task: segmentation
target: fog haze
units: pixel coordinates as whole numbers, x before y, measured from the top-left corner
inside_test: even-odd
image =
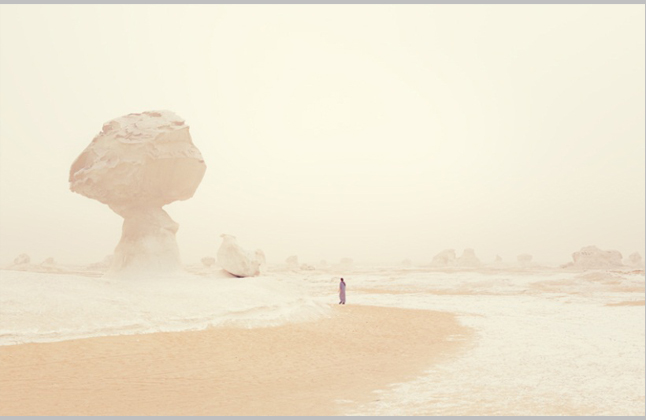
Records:
[[[67,263],[92,263],[111,253],[119,241],[122,219],[101,203],[69,191],[68,168],[108,120],[133,112],[168,109],[184,118],[208,168],[193,198],[164,207],[180,225],[177,238],[184,263],[217,254],[222,232],[236,236],[243,247],[263,249],[269,262],[280,263],[293,254],[302,262],[336,261],[345,256],[360,262],[396,263],[406,258],[423,265],[441,250],[472,248],[483,262],[492,262],[496,254],[513,263],[519,253],[530,253],[537,262],[562,263],[586,244],[643,255],[645,239],[645,83],[644,5],[405,5],[293,5],[0,6],[0,263],[5,264],[24,251],[37,262],[49,257]]]

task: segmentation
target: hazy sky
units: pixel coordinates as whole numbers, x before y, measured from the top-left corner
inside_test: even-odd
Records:
[[[108,120],[137,111],[169,109],[184,118],[208,168],[194,198],[164,207],[179,225],[178,240],[184,263],[217,254],[221,233],[236,235],[242,247],[264,249],[269,262],[280,262],[293,253],[303,262],[336,261],[343,257],[372,261],[428,263],[440,250],[472,248],[487,263],[497,254],[510,263],[521,253],[531,253],[537,261],[562,263],[571,260],[571,253],[586,245],[645,254],[645,5],[201,5],[141,5],[21,6],[1,5],[0,10],[0,263],[7,264],[24,251],[37,263],[50,256],[63,263],[92,263],[111,253],[119,241],[122,219],[105,205],[69,191],[68,168]]]

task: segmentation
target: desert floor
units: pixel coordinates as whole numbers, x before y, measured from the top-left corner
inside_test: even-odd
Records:
[[[0,415],[113,415],[297,415],[643,415],[646,409],[644,270],[572,270],[543,267],[458,269],[375,267],[346,269],[288,270],[278,267],[261,278],[233,279],[197,267],[189,277],[121,282],[102,278],[96,273],[62,270],[58,273],[0,270]],[[348,305],[337,306],[338,277],[342,273],[348,285]]]
[[[456,357],[467,348],[472,331],[460,325],[450,313],[366,306],[336,305],[330,318],[276,327],[248,329],[236,328],[215,328],[199,331],[91,338],[51,343],[26,344],[0,347],[0,415],[341,415],[344,403],[368,402],[373,396],[370,391],[388,384],[412,378],[420,371],[436,363]]]

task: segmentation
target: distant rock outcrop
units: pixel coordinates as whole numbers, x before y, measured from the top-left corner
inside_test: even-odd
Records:
[[[353,267],[354,263],[352,259],[345,257],[347,258],[342,258],[340,261],[340,267],[344,269],[348,269]]]
[[[44,260],[41,264],[41,266],[54,266],[56,265],[55,261],[53,257],[48,257],[48,258]]]
[[[503,267],[504,265],[502,258],[498,255],[496,255],[493,262],[491,264],[492,267],[499,268]]]
[[[19,255],[14,259],[13,264],[16,265],[22,265],[29,264],[31,260],[29,255],[28,255],[24,253]]]
[[[265,257],[263,251],[258,249],[254,252],[248,251],[242,248],[238,245],[235,237],[231,235],[222,234],[223,242],[217,254],[217,261],[220,267],[226,271],[238,277],[251,277],[260,275],[262,265],[265,264]]]
[[[214,265],[216,261],[215,258],[211,257],[205,257],[201,259],[201,263],[206,267],[210,267]]]
[[[95,270],[105,270],[109,268],[112,262],[113,254],[108,254],[110,255],[105,256],[103,260],[99,262],[92,263],[87,266],[88,269]]]
[[[285,261],[288,267],[291,268],[298,268],[299,266],[298,257],[295,255],[291,255],[293,256],[289,256]]]
[[[526,266],[531,265],[532,260],[533,258],[533,256],[529,254],[521,254],[517,256],[517,262],[522,266]]]
[[[54,258],[50,257],[46,259],[39,264],[32,264],[29,255],[25,254],[21,254],[14,259],[13,263],[8,265],[6,268],[11,270],[35,272],[46,273],[59,272],[63,270],[56,266]]]
[[[456,265],[460,267],[477,267],[481,265],[480,260],[476,256],[474,250],[469,248],[464,250],[462,255],[456,260]]]
[[[594,246],[587,246],[572,254],[573,262],[567,265],[577,268],[591,269],[598,268],[610,268],[623,266],[622,261],[622,255],[619,251],[613,250],[604,251]]]
[[[451,249],[446,249],[434,256],[432,261],[432,265],[440,267],[454,266],[456,261],[456,255],[455,250]]]
[[[636,252],[635,252],[628,256],[625,262],[625,264],[630,266],[633,267],[644,267],[644,262],[640,254]]]

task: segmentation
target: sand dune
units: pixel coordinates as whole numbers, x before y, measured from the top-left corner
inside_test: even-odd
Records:
[[[326,415],[343,414],[344,403],[361,403],[377,398],[370,392],[391,383],[410,379],[436,363],[452,359],[468,346],[471,330],[460,325],[451,313],[380,307],[346,305],[333,308],[333,316],[318,321],[255,329],[216,328],[200,331],[95,338],[51,343],[0,346],[0,415]]]

